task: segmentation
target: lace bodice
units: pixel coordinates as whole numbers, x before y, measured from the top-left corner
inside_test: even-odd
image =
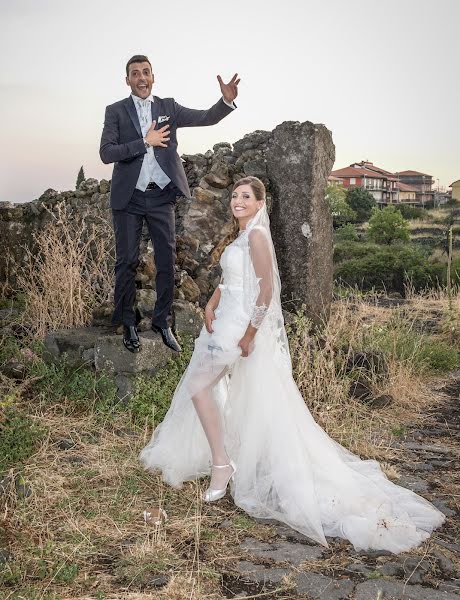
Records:
[[[243,304],[253,326],[258,329],[268,312],[272,295],[272,267],[270,251],[263,232],[256,230],[249,231],[245,230],[226,248],[221,256],[220,263],[222,270],[222,280],[219,286],[222,291],[227,290],[232,293],[241,293]]]

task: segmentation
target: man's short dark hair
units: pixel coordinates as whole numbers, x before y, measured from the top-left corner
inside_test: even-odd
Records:
[[[147,56],[143,55],[135,55],[131,58],[130,58],[126,66],[126,75],[128,78],[129,74],[129,66],[134,63],[148,62],[152,70],[152,66]]]

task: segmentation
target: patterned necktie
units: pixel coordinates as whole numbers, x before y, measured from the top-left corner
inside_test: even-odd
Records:
[[[147,124],[148,122],[148,111],[150,108],[150,100],[148,99],[139,99],[138,102],[140,109],[141,120],[143,124]]]

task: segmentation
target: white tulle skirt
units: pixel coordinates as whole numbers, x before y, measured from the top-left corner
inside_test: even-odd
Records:
[[[246,328],[247,316],[234,310],[225,311],[225,300],[214,324],[215,334],[209,334],[204,327],[196,341],[192,359],[177,388],[165,419],[155,430],[149,443],[141,452],[139,458],[145,469],[162,472],[163,480],[173,487],[180,488],[183,482],[211,474],[211,455],[209,446],[191,398],[200,387],[208,384],[224,373],[213,389],[213,395],[221,411],[224,424],[226,450],[238,469],[229,489],[236,505],[253,517],[277,519],[319,543],[327,546],[326,536],[336,536],[349,540],[356,550],[379,549],[400,553],[418,545],[443,523],[445,516],[429,502],[409,490],[391,483],[375,460],[362,460],[331,439],[313,419],[290,373],[271,349],[270,336],[265,336],[263,326],[257,333],[254,351],[246,358],[242,358],[238,344]]]

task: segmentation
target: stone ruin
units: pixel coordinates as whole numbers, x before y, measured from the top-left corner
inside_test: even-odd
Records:
[[[179,198],[176,205],[176,223],[177,245],[175,308],[178,330],[196,335],[202,325],[201,310],[220,279],[220,265],[213,260],[223,238],[230,232],[232,221],[229,205],[233,183],[243,176],[251,175],[259,177],[265,183],[272,231],[281,276],[283,308],[290,313],[302,308],[315,324],[328,317],[332,298],[333,274],[332,249],[332,218],[324,195],[328,176],[333,166],[335,151],[330,131],[322,124],[288,121],[279,125],[272,131],[254,131],[235,143],[218,143],[204,154],[183,155],[184,166],[192,193],[192,199]],[[24,204],[0,203],[0,281],[6,281],[14,290],[18,266],[24,261],[26,247],[33,249],[33,234],[49,222],[59,203],[69,206],[71,214],[93,224],[101,220],[111,224],[109,202],[110,182],[105,180],[85,179],[77,190],[58,192],[49,188],[40,198]],[[81,342],[93,330],[109,324],[112,306],[110,300],[94,311],[92,326],[78,333],[64,332],[48,341],[51,353],[58,354],[60,345],[68,350],[71,337],[80,339],[78,352],[106,367],[117,362],[108,350],[94,349],[93,341]],[[155,269],[151,244],[144,227],[137,279],[137,304],[141,320],[140,329],[146,331],[155,299]],[[156,342],[151,358],[158,354],[159,346]],[[133,370],[144,370],[138,358],[138,363]],[[106,258],[113,266],[114,254]],[[104,352],[113,358],[103,359]],[[127,362],[136,360],[134,354]]]

